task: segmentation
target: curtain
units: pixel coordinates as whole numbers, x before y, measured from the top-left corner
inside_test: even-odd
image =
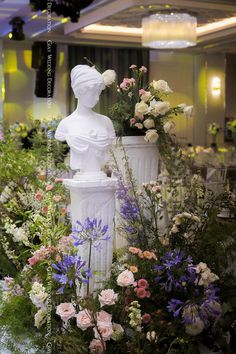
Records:
[[[112,48],[89,46],[69,46],[68,56],[69,72],[75,66],[79,64],[86,64],[90,65],[85,58],[86,58],[95,65],[100,72],[102,72],[108,69],[112,69],[116,71],[117,75],[117,82],[121,83],[124,77],[130,77],[131,75],[130,65],[134,64],[140,67],[143,65],[149,69],[149,50],[143,49]],[[95,108],[96,111],[107,116],[109,116],[108,108],[111,106],[115,99],[114,95],[111,89],[108,88],[102,92],[99,102]],[[77,103],[71,88],[69,99],[69,107],[70,113],[74,111]],[[145,86],[148,82],[148,74],[145,76],[146,82],[144,82]]]

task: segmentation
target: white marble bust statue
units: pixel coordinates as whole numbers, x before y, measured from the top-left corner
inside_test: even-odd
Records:
[[[78,170],[80,174],[99,172],[109,158],[108,154],[110,145],[115,137],[115,132],[111,120],[105,116],[94,112],[92,109],[97,103],[101,92],[105,87],[103,77],[95,68],[84,65],[76,65],[71,72],[71,85],[76,98],[78,99],[78,104],[76,110],[70,115],[62,120],[58,126],[55,135],[56,140],[66,141],[70,148],[70,166],[72,170]]]

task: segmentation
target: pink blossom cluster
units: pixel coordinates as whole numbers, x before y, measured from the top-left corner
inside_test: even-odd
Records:
[[[55,252],[56,248],[51,246],[45,247],[47,246],[43,246],[38,250],[37,250],[34,252],[32,257],[28,259],[28,263],[32,266],[33,266],[40,261],[46,258],[51,254]]]
[[[146,298],[150,298],[151,294],[149,290],[148,289],[149,284],[148,283],[146,279],[142,278],[137,281],[137,285],[134,290],[138,298],[142,299],[148,297]]]
[[[4,294],[2,294],[6,297],[9,297],[18,296],[23,294],[23,290],[20,286],[20,285],[15,283],[14,279],[11,277],[5,277],[3,281],[3,290]]]
[[[120,88],[124,90],[128,90],[130,87],[135,86],[135,79],[133,78],[124,78],[121,84],[120,83]]]
[[[129,252],[133,254],[136,254],[139,258],[144,259],[153,260],[151,259],[156,260],[157,260],[157,258],[154,252],[153,251],[149,251],[147,250],[143,251],[139,248],[133,247],[129,247]]]

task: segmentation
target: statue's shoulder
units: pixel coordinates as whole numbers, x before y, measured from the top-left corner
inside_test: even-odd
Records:
[[[100,117],[106,124],[110,125],[111,123],[111,119],[108,117],[104,115],[100,114],[98,114]]]

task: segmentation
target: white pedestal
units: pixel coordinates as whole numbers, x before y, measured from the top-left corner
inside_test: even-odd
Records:
[[[124,156],[124,149],[129,161],[129,165],[133,172],[133,176],[137,182],[138,187],[143,183],[147,183],[152,180],[156,180],[159,172],[159,155],[158,150],[156,144],[150,143],[145,141],[143,136],[128,136],[120,138],[122,140],[117,139],[117,143],[114,147],[114,153],[123,174],[125,170],[123,166],[124,166],[123,158]],[[122,144],[124,148],[123,151]]]
[[[63,184],[70,190],[71,202],[71,209],[72,225],[74,226],[78,220],[83,224],[86,218],[97,218],[98,221],[102,219],[102,226],[108,225],[108,233],[111,237],[108,241],[101,241],[102,249],[99,251],[92,247],[91,260],[90,266],[93,273],[94,271],[98,272],[90,279],[89,288],[90,293],[95,289],[100,287],[101,282],[109,277],[112,262],[113,244],[114,225],[115,203],[115,199],[116,179],[105,177],[95,180],[82,180],[82,176],[76,177],[79,179],[64,179]],[[82,258],[84,260],[88,262],[89,258],[89,245],[87,244],[78,247],[78,253]],[[85,295],[87,291],[87,286],[83,286],[80,295]]]
[[[141,187],[142,183],[147,183],[152,180],[156,181],[159,171],[159,155],[157,145],[153,143],[149,143],[144,140],[144,136],[126,136],[116,140],[116,144],[113,145],[113,152],[117,161],[119,168],[123,175],[125,182],[126,180],[129,184],[129,180],[127,181],[125,175],[125,162],[124,158],[126,154],[127,158],[128,156],[129,166],[131,168],[133,177],[137,183],[137,187]],[[115,237],[114,248],[123,248],[127,246],[127,242],[125,238],[120,235],[121,234],[116,233]],[[119,203],[117,200],[116,208],[119,213]],[[118,216],[116,219],[116,223],[118,223]]]

